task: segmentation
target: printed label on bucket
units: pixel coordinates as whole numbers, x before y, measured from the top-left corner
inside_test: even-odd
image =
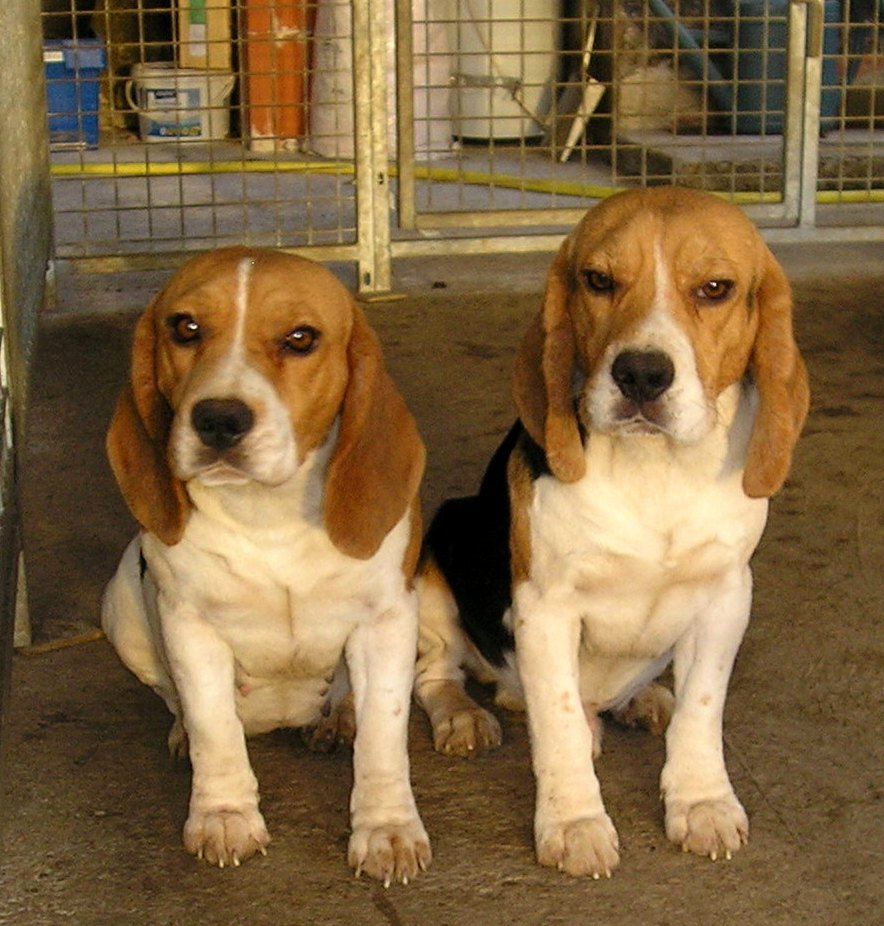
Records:
[[[144,92],[146,97],[145,104],[142,108],[149,110],[192,109],[199,109],[201,105],[201,95],[199,89],[165,88],[145,88]]]
[[[187,119],[170,122],[159,122],[151,120],[147,123],[147,135],[154,137],[172,138],[191,137],[196,138],[202,136],[202,127],[200,118],[196,117],[195,119]]]

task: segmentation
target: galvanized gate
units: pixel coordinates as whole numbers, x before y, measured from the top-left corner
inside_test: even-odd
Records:
[[[875,109],[850,115],[848,99],[861,68],[879,70],[880,3],[859,0],[677,0],[564,0],[320,0],[314,7],[301,0],[137,0],[134,6],[101,0],[88,22],[106,58],[94,72],[76,71],[73,80],[100,88],[92,114],[99,124],[92,140],[55,141],[53,156],[57,258],[87,271],[174,265],[192,251],[240,241],[301,251],[322,260],[356,261],[362,291],[389,289],[393,257],[551,249],[588,206],[621,187],[679,183],[713,190],[738,203],[773,236],[879,236],[884,175],[881,154],[882,125]],[[43,0],[61,8],[44,16],[45,25],[82,21],[77,0]],[[179,98],[174,112],[156,104],[163,92]],[[230,75],[217,94],[203,75]],[[191,68],[195,50],[217,68]],[[49,78],[51,111],[54,86],[72,79],[65,73]]]
[[[45,105],[40,75],[39,7],[36,0],[6,0],[0,6],[0,58],[3,62],[3,93],[0,97],[0,727],[8,682],[13,632],[17,643],[29,642],[21,554],[19,487],[30,366],[36,340],[37,318],[42,308],[47,267],[51,249],[51,225],[45,119],[40,116]]]

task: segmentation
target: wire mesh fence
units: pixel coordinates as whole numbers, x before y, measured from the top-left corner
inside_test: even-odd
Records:
[[[352,93],[338,95],[339,86],[352,85],[351,40],[340,18],[350,3],[331,2],[318,7],[295,0],[143,0],[100,0],[90,13],[76,0],[55,0],[56,11],[44,13],[46,69],[55,199],[57,255],[63,257],[175,252],[237,242],[284,247],[349,244],[355,241]],[[348,154],[350,159],[339,163],[316,155]],[[307,120],[308,109],[316,115],[312,126]]]
[[[856,205],[867,199],[878,199],[884,186],[884,148],[881,143],[884,136],[884,47],[882,43],[884,4],[877,0],[844,0],[826,5],[827,41],[824,47],[822,75],[822,94],[838,101],[838,109],[822,128],[817,186],[818,198],[817,222],[821,225],[850,223],[857,218]]]
[[[818,146],[817,214],[822,224],[875,223],[883,186],[881,152],[884,64],[880,51],[881,3],[876,0],[814,0],[801,6],[782,0],[354,0],[197,0],[42,0],[58,258],[153,255],[156,259],[233,242],[350,253],[374,227],[360,227],[358,125],[365,125],[390,161],[390,182],[377,193],[395,208],[394,240],[418,239],[431,228],[454,239],[490,226],[515,232],[567,226],[586,205],[620,187],[677,183],[715,191],[755,210],[760,221],[785,225],[796,222],[803,144]],[[821,126],[818,138],[803,137],[803,98],[814,26],[804,9],[820,12],[821,82],[810,104]],[[367,6],[385,29],[372,41],[360,36],[354,12]],[[387,106],[361,111],[378,93]],[[360,94],[367,80],[377,83],[375,96]]]

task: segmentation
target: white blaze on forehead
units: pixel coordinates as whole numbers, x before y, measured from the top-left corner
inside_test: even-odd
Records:
[[[655,240],[653,249],[654,257],[654,280],[655,284],[653,308],[656,312],[665,311],[673,295],[673,282],[663,254],[662,242],[659,237]]]
[[[236,314],[233,347],[234,353],[240,353],[244,344],[245,324],[248,306],[248,289],[254,262],[252,258],[244,258],[237,267],[236,280],[235,308]]]
[[[699,377],[693,343],[689,334],[679,321],[675,311],[679,298],[677,283],[673,271],[665,256],[661,229],[653,244],[653,267],[654,291],[647,313],[634,329],[608,345],[599,371],[590,381],[586,396],[588,417],[599,430],[616,429],[622,396],[613,378],[612,365],[619,354],[625,351],[651,351],[666,354],[673,363],[675,373],[672,385],[657,402],[659,413],[658,422],[666,433],[680,441],[691,442],[698,439],[711,427],[713,413]]]
[[[190,479],[203,473],[215,484],[248,480],[275,486],[289,478],[297,465],[297,448],[288,408],[272,381],[250,362],[246,348],[246,330],[251,278],[255,259],[247,257],[238,262],[235,272],[234,317],[231,322],[232,338],[223,355],[205,360],[207,368],[176,414],[171,441],[176,472],[181,478]],[[250,407],[255,417],[254,425],[238,446],[236,468],[222,469],[220,477],[212,474],[216,461],[205,462],[205,449],[191,424],[191,409],[200,399],[229,398],[240,400]]]

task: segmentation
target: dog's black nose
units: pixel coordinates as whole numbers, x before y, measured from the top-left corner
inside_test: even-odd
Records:
[[[664,393],[672,384],[675,374],[674,364],[668,355],[659,351],[640,351],[631,350],[623,352],[616,357],[612,366],[612,376],[622,394],[640,405],[654,400]]]
[[[192,409],[191,420],[193,428],[205,446],[218,451],[223,451],[235,446],[254,425],[254,414],[244,402],[234,399],[205,399],[196,403]]]

